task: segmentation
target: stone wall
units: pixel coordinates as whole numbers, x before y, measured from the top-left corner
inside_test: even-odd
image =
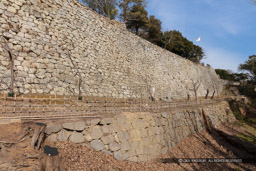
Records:
[[[8,41],[9,46],[15,58],[15,91],[22,93],[52,94],[63,95],[77,95],[79,87],[78,84],[78,71],[81,75],[82,79],[82,84],[81,88],[83,96],[104,96],[120,98],[141,97],[147,98],[153,96],[156,98],[169,99],[184,98],[189,94],[193,97],[192,86],[192,82],[200,81],[201,83],[198,93],[199,96],[204,96],[208,88],[212,94],[214,86],[221,90],[221,86],[218,78],[213,69],[195,64],[157,46],[156,46],[126,30],[123,25],[115,21],[111,21],[92,11],[85,6],[73,0],[0,0],[0,35],[3,35]],[[8,53],[3,47],[3,41],[1,38],[0,53],[0,76],[1,80],[0,89],[7,89],[10,82],[10,65]]]
[[[113,156],[118,160],[145,161],[151,160],[156,158],[161,154],[165,154],[171,148],[181,140],[200,131],[205,128],[202,112],[202,108],[195,109],[184,109],[171,112],[153,113],[123,113],[111,118],[95,119],[85,122],[71,122],[60,125],[52,124],[47,125],[46,130],[48,137],[46,140],[53,141],[65,141],[69,140],[75,143],[80,143],[93,148],[98,151],[102,151]],[[229,107],[227,102],[223,102],[217,105],[205,107],[204,110],[209,117],[215,127],[224,122],[230,122],[234,120],[234,117]]]

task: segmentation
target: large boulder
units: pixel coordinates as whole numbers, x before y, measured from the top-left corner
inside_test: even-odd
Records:
[[[114,158],[116,158],[118,160],[125,160],[129,157],[129,153],[128,152],[126,153],[122,153],[121,151],[118,151],[114,152]]]
[[[90,146],[97,151],[99,151],[103,150],[105,146],[104,145],[102,141],[98,140],[93,140],[92,142],[91,140]]]
[[[65,131],[67,130],[62,129],[59,134],[57,138],[59,141],[67,141],[71,133],[72,132]]]
[[[82,133],[73,132],[70,136],[69,139],[71,142],[77,143],[81,143],[85,142],[85,139]]]
[[[116,151],[120,149],[121,148],[120,144],[118,144],[115,142],[110,142],[109,147],[110,150],[112,151]]]
[[[94,126],[91,130],[91,137],[94,139],[98,139],[102,137],[103,135],[103,133],[100,126]]]
[[[98,119],[93,119],[89,121],[90,126],[94,126],[100,123],[101,120],[97,118]]]
[[[63,126],[64,129],[75,131],[83,131],[84,130],[86,126],[84,122],[71,122],[69,123],[64,123]]]
[[[53,133],[57,133],[58,132],[62,129],[61,125],[57,124],[53,125],[47,125],[45,129],[45,133],[49,135]]]

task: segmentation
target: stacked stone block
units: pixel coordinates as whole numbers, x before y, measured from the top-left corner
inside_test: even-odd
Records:
[[[75,0],[46,0],[42,1],[38,0],[1,0],[0,5],[0,36],[4,36],[7,40],[14,57],[15,73],[15,92],[23,94],[31,93],[38,94],[78,95],[79,86],[78,83],[79,78],[77,73],[81,73],[82,81],[81,91],[83,96],[103,96],[121,98],[141,97],[146,98],[153,96],[157,99],[169,99],[186,98],[188,93],[193,97],[192,86],[192,80],[195,82],[200,80],[201,85],[198,91],[198,96],[204,96],[208,88],[212,94],[214,87],[219,87],[219,93],[221,90],[221,84],[213,69],[195,64],[170,52],[158,47],[126,30],[123,25],[115,21],[111,21],[104,17],[92,11],[84,5],[80,4]],[[0,50],[0,80],[8,84],[0,83],[0,88],[5,89],[7,93],[10,82],[10,63],[8,54],[4,47],[3,41],[1,41]]]
[[[205,128],[202,113],[202,108],[197,109],[176,110],[172,112],[154,113],[123,113],[112,118],[94,119],[84,122],[70,122],[59,125],[47,125],[46,132],[50,141],[66,141],[68,140],[75,143],[79,143],[93,148],[98,151],[101,151],[113,156],[118,160],[141,161],[146,161],[156,159],[161,154],[165,154],[171,148],[180,141],[185,138],[201,131]],[[234,118],[226,103],[225,103],[214,106],[209,106],[204,109],[211,120],[214,126],[217,126],[224,122],[232,122]]]

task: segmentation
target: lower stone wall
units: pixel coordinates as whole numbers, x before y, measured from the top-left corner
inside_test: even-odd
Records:
[[[160,154],[164,154],[181,140],[204,129],[204,123],[202,111],[202,107],[196,109],[181,109],[170,112],[154,113],[123,113],[112,118],[95,119],[84,122],[71,122],[58,125],[47,125],[45,132],[48,135],[47,140],[54,141],[65,141],[69,140],[75,143],[80,143],[93,148],[98,151],[102,151],[113,156],[118,160],[141,161],[148,161],[157,158]],[[234,119],[233,115],[226,102],[215,105],[206,107],[203,108],[215,127],[224,122],[232,122]]]

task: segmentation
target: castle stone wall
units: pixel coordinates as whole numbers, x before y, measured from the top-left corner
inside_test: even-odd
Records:
[[[95,119],[85,122],[69,122],[62,124],[48,124],[46,128],[47,141],[69,141],[89,146],[98,151],[101,151],[114,156],[117,160],[143,161],[147,161],[158,158],[161,154],[165,154],[183,139],[189,136],[199,133],[206,127],[202,112],[202,108],[195,109],[190,109],[174,110],[171,112],[149,113],[123,113],[114,117],[109,118]],[[227,102],[223,102],[213,106],[208,106],[204,108],[205,113],[209,118],[214,127],[217,127],[225,122],[233,122],[235,119],[233,114]]]
[[[212,94],[214,86],[221,90],[220,82],[213,69],[195,64],[157,46],[156,46],[126,30],[123,25],[115,21],[111,21],[90,10],[90,9],[74,0],[0,0],[0,35],[2,35],[8,40],[8,44],[14,57],[15,73],[15,91],[24,94],[30,93],[45,94],[70,95],[78,95],[78,88],[79,72],[82,78],[81,90],[83,96],[104,96],[120,98],[142,97],[147,98],[153,95],[155,98],[170,99],[186,98],[188,93],[192,98],[193,94],[192,87],[192,82],[200,82],[200,86],[198,92],[198,96],[204,96],[208,88]],[[10,62],[8,53],[4,48],[3,41],[1,37],[0,54],[0,89],[7,89],[10,82]]]

